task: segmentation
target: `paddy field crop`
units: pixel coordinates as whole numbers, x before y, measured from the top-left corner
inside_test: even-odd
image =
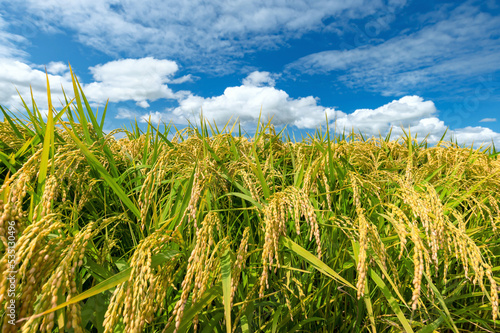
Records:
[[[236,122],[220,127],[203,119],[180,131],[168,125],[148,124],[146,131],[137,127],[104,133],[105,110],[92,110],[74,76],[74,99],[66,100],[61,107],[54,107],[49,94],[49,116],[42,117],[34,101],[26,101],[23,117],[2,108],[3,120],[0,124],[0,315],[3,332],[400,332],[494,332],[500,330],[498,299],[500,280],[500,160],[494,147],[474,149],[443,141],[431,146],[409,134],[395,140],[318,131],[298,142],[281,132],[277,133],[271,123],[259,125],[254,135],[244,135]],[[117,131],[124,137],[116,140]]]

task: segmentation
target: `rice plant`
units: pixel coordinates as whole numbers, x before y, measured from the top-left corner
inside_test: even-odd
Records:
[[[144,132],[137,123],[131,128],[104,133],[105,108],[100,116],[91,107],[74,75],[74,97],[57,110],[52,104],[48,85],[49,111],[45,120],[34,101],[24,103],[26,118],[2,108],[4,119],[0,124],[0,200],[0,314],[3,332],[397,332],[498,331],[498,298],[500,278],[500,162],[495,147],[473,149],[442,141],[432,147],[408,134],[394,140],[318,131],[297,143],[283,131],[277,133],[272,123],[260,124],[253,138],[236,133],[237,122],[220,128],[206,120],[171,133],[172,126],[149,124]],[[114,138],[119,131],[124,138]]]

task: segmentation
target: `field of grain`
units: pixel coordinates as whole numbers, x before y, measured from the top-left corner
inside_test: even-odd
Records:
[[[55,109],[49,99],[49,117],[42,117],[34,101],[25,101],[25,120],[2,108],[4,120],[0,124],[0,316],[3,332],[459,332],[479,331],[494,332],[500,329],[498,298],[500,282],[500,160],[494,147],[476,150],[445,141],[431,147],[423,140],[418,141],[409,133],[395,141],[388,138],[367,139],[358,134],[342,135],[320,131],[298,142],[290,139],[284,132],[277,133],[271,124],[261,124],[249,139],[235,123],[222,128],[204,120],[181,131],[166,125],[151,124],[142,132],[136,124],[119,139],[103,132],[105,112],[92,110],[74,77],[74,99]]]

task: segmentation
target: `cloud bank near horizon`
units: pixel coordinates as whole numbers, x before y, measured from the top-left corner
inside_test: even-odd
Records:
[[[218,124],[224,124],[231,119],[239,119],[243,126],[255,126],[261,110],[263,120],[273,119],[275,126],[291,125],[299,129],[314,129],[325,124],[326,115],[330,120],[335,119],[334,128],[359,131],[369,136],[386,135],[392,127],[392,133],[396,136],[403,134],[401,127],[408,128],[422,136],[429,134],[429,143],[437,142],[447,128],[446,124],[437,117],[438,111],[432,101],[427,101],[418,96],[408,95],[374,109],[358,109],[348,114],[333,107],[326,107],[319,104],[319,99],[314,96],[292,98],[286,91],[276,88],[276,82],[280,74],[258,71],[250,72],[239,86],[227,87],[221,95],[208,97],[198,96],[189,91],[174,89],[176,84],[192,80],[191,74],[177,77],[179,66],[175,61],[147,57],[135,59],[121,59],[90,67],[93,82],[81,82],[86,96],[91,103],[101,105],[108,100],[114,103],[133,101],[138,108],[118,107],[117,119],[138,119],[144,122],[150,119],[154,122],[163,121],[186,125],[188,121],[196,121],[202,109],[205,118]],[[46,76],[42,66],[14,59],[11,54],[17,54],[11,45],[0,46],[0,53],[8,56],[1,59],[4,70],[0,72],[0,103],[14,109],[20,106],[20,100],[17,91],[24,97],[30,96],[31,88],[35,100],[42,110],[46,103]],[[55,103],[65,100],[59,87],[63,87],[67,93],[72,91],[71,79],[68,65],[60,62],[53,62],[46,65]],[[469,127],[447,131],[460,142],[466,144],[482,142],[500,144],[500,134],[481,126]],[[158,100],[170,100],[179,106],[163,110],[147,111],[151,103]],[[16,39],[11,35],[0,35],[0,39]],[[491,118],[485,118],[482,122],[492,122]]]
[[[392,128],[393,138],[403,135],[409,127],[413,133],[418,133],[420,137],[428,136],[428,143],[436,143],[447,130],[447,138],[452,137],[462,144],[477,144],[494,142],[496,146],[500,145],[500,134],[482,126],[460,128],[449,130],[445,122],[438,117],[438,110],[433,102],[416,95],[405,96],[374,109],[358,109],[351,113],[346,113],[335,108],[322,106],[314,96],[291,98],[285,91],[275,87],[277,74],[255,71],[248,75],[239,86],[228,87],[220,96],[204,97],[185,92],[178,100],[179,106],[174,108],[146,113],[121,107],[117,117],[121,119],[138,119],[146,123],[150,118],[153,123],[161,121],[181,124],[196,123],[201,111],[207,120],[222,124],[238,119],[243,126],[255,126],[260,115],[264,121],[271,119],[273,124],[278,127],[288,125],[301,129],[314,129],[325,125],[326,117],[331,120],[330,125],[332,129],[349,132],[353,129],[369,136],[387,135]]]

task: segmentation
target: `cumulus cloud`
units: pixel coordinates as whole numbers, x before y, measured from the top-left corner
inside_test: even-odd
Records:
[[[145,100],[141,100],[141,101],[136,102],[136,105],[142,108],[147,108],[151,105]]]
[[[148,101],[154,101],[161,98],[170,99],[175,99],[176,95],[167,85],[171,80],[172,76],[178,71],[178,66],[174,61],[166,60],[160,60],[149,57],[138,59],[123,59],[109,62],[102,65],[98,65],[90,68],[92,74],[95,82],[90,83],[85,86],[85,91],[89,98],[97,102],[105,102],[108,98],[112,102],[118,102],[131,100],[136,101],[137,105],[143,107],[149,107]]]
[[[179,106],[162,112],[152,111],[145,113],[127,109],[120,109],[117,118],[122,119],[135,119],[146,123],[150,118],[153,123],[161,121],[180,124],[197,123],[201,110],[205,118],[218,124],[224,124],[231,119],[234,121],[238,119],[243,127],[253,127],[257,122],[262,109],[262,120],[266,121],[272,118],[272,123],[279,127],[286,125],[294,126],[300,129],[315,129],[325,124],[327,114],[330,123],[330,127],[338,133],[344,131],[360,132],[369,137],[386,136],[392,128],[392,139],[397,138],[410,128],[413,135],[417,133],[421,139],[426,136],[429,143],[434,145],[447,130],[447,140],[452,137],[462,144],[494,143],[500,146],[500,134],[484,127],[468,127],[460,129],[450,130],[443,120],[438,118],[438,111],[434,103],[419,96],[405,96],[374,109],[358,109],[349,114],[335,109],[319,105],[317,99],[312,96],[292,98],[284,91],[274,87],[273,74],[266,72],[252,72],[242,81],[242,85],[226,88],[222,95],[207,98],[191,94],[178,98]]]
[[[188,93],[183,91],[173,92],[167,84],[185,82],[191,78],[189,75],[181,78],[173,78],[178,69],[178,65],[173,61],[156,59],[148,57],[139,59],[122,59],[91,67],[90,70],[95,81],[88,83],[80,82],[89,101],[96,103],[103,103],[109,100],[113,102],[135,101],[140,108],[149,108],[149,101],[155,101],[159,99],[170,99],[177,100]],[[32,87],[35,101],[41,105],[47,105],[45,67],[49,74],[49,78],[54,101],[64,100],[61,85],[69,95],[73,91],[69,69],[67,65],[61,62],[52,62],[46,65],[30,65],[24,62],[8,58],[0,58],[0,64],[3,68],[0,72],[0,104],[9,107],[20,107],[20,100],[17,91],[24,97],[30,97],[30,89]]]
[[[433,101],[425,101],[422,97],[416,96],[405,96],[397,100],[395,100],[375,109],[358,109],[350,114],[341,113],[332,126],[338,133],[343,131],[350,132],[353,128],[355,132],[361,131],[364,135],[377,137],[380,135],[385,136],[392,130],[392,137],[396,138],[404,134],[403,129],[406,131],[410,128],[412,133],[418,133],[420,137],[425,136],[429,133],[428,142],[433,143],[438,141],[447,129],[443,121],[436,117],[437,110]]]
[[[337,127],[341,128],[345,128],[349,130],[353,127],[369,134],[376,135],[387,132],[391,126],[402,126],[407,127],[410,125],[416,125],[421,120],[429,117],[436,113],[436,107],[432,101],[424,101],[422,97],[416,96],[406,96],[398,100],[393,101],[376,109],[359,109],[350,114],[342,114],[342,117],[337,118]]]
[[[453,136],[460,143],[472,144],[473,142],[475,147],[479,145],[483,144],[487,145],[493,142],[497,148],[500,144],[500,133],[497,133],[488,128],[477,126],[479,127],[467,127],[459,129],[452,131]]]
[[[243,81],[243,85],[248,86],[254,86],[258,87],[264,85],[275,86],[275,80],[269,72],[253,71],[255,72],[250,73]]]
[[[59,62],[50,62],[47,64],[43,65],[31,64],[26,64],[29,66],[34,69],[38,69],[44,72],[47,71],[47,73],[55,75],[63,75],[67,73],[69,73],[69,66],[66,64],[62,62],[58,61]]]
[[[287,69],[312,74],[318,73],[339,72],[338,79],[349,87],[356,88],[360,87],[392,96],[417,91],[422,87],[435,87],[445,82],[447,89],[455,83],[475,79],[479,76],[500,70],[500,46],[498,39],[500,28],[500,17],[483,12],[469,3],[465,3],[450,11],[433,13],[439,18],[430,18],[421,23],[424,27],[414,32],[404,32],[397,36],[382,42],[362,46],[348,50],[337,50],[325,51],[308,55],[288,65]]]
[[[136,120],[140,123],[144,123],[151,122],[152,124],[156,124],[164,122],[167,123],[172,122],[179,123],[178,119],[170,113],[166,113],[157,111],[149,111],[145,113],[135,110],[127,108],[121,107],[117,109],[117,114],[115,115],[115,119],[124,119],[131,120],[135,121]]]
[[[117,118],[124,119],[136,119],[141,122],[146,122],[150,119],[154,124],[160,121],[180,124],[197,123],[201,109],[205,118],[218,124],[224,124],[231,119],[234,121],[238,119],[243,127],[252,128],[257,122],[262,107],[262,120],[266,121],[272,118],[272,123],[277,126],[290,125],[302,129],[315,129],[326,124],[325,113],[330,121],[330,127],[337,133],[355,131],[360,132],[369,137],[386,136],[392,128],[392,138],[396,139],[410,129],[413,136],[417,133],[420,138],[427,136],[428,143],[436,144],[447,130],[445,139],[455,138],[459,143],[468,145],[494,142],[497,146],[500,145],[500,134],[484,127],[467,127],[450,131],[444,121],[438,118],[438,111],[434,103],[419,96],[405,96],[374,109],[358,109],[350,114],[331,108],[319,105],[317,99],[311,96],[299,98],[292,98],[284,91],[271,86],[255,85],[263,82],[257,79],[268,77],[266,73],[254,72],[247,77],[240,86],[228,87],[222,95],[206,98],[194,95],[190,95],[179,99],[179,106],[162,112],[156,111],[145,113],[127,109],[120,109]]]
[[[3,70],[0,70],[0,104],[9,108],[21,108],[21,102],[18,93],[23,97],[28,104],[31,100],[30,89],[32,90],[34,99],[40,108],[47,108],[47,99],[46,74],[44,70],[37,69],[21,61],[5,58],[0,59],[0,66]],[[62,93],[61,86],[68,92],[72,91],[71,79],[68,72],[59,72],[59,74],[48,74],[51,89],[53,105],[58,106],[59,101],[64,101],[64,97]]]
[[[117,119],[125,119],[139,122],[140,123],[149,123],[156,125],[159,123],[166,123],[175,122],[176,119],[170,114],[166,114],[162,112],[156,111],[148,111],[147,113],[139,112],[136,110],[125,108],[118,108],[117,113],[115,117]]]
[[[155,0],[143,1],[89,0],[85,1],[37,0],[29,0],[10,4],[15,8],[24,16],[32,16],[41,29],[53,29],[58,27],[62,30],[72,29],[81,43],[115,56],[124,52],[129,57],[141,57],[148,55],[164,58],[175,58],[197,66],[198,70],[227,71],[231,69],[228,59],[241,56],[257,49],[272,49],[284,44],[288,39],[300,37],[304,33],[311,31],[319,31],[325,28],[323,21],[329,19],[338,20],[359,19],[390,8],[403,6],[405,2],[360,0],[344,1],[320,0],[315,1],[299,0],[288,2],[279,0],[255,1],[216,0],[207,2],[202,0],[180,1],[169,1]]]
[[[262,108],[262,120],[266,121],[272,118],[275,125],[280,126],[287,124],[302,129],[314,129],[325,124],[325,114],[331,122],[331,127],[338,131],[354,129],[370,136],[386,135],[392,127],[393,138],[403,134],[401,127],[408,129],[422,137],[429,134],[428,141],[432,144],[439,140],[447,128],[446,124],[437,117],[438,111],[434,103],[419,96],[405,96],[374,109],[358,109],[352,113],[348,114],[334,108],[321,106],[316,98],[312,96],[292,98],[284,91],[275,87],[275,75],[267,72],[252,72],[245,78],[240,86],[227,87],[222,95],[204,98],[184,91],[173,92],[167,85],[173,81],[178,66],[173,62],[147,58],[143,59],[128,59],[92,67],[92,74],[97,81],[82,85],[89,101],[102,102],[105,95],[113,101],[123,101],[134,100],[140,108],[148,107],[148,102],[161,98],[176,99],[179,106],[162,112],[156,111],[143,112],[120,107],[116,115],[117,119],[136,119],[141,122],[151,121],[155,123],[161,121],[185,124],[187,120],[196,121],[201,110],[206,118],[219,124],[224,124],[230,119],[239,119],[243,126],[255,126]],[[19,105],[19,98],[14,88],[18,88],[22,96],[29,96],[30,84],[33,89],[34,97],[41,109],[46,105],[46,82],[45,72],[19,61],[8,59],[1,59],[2,69],[0,73],[0,101],[3,106]],[[458,129],[448,131],[448,136],[452,135],[460,143],[471,144],[492,143],[500,147],[500,134],[487,128],[478,126]],[[71,79],[67,67],[59,62],[47,65],[54,101],[63,100],[63,96],[57,87],[63,86],[67,92],[71,92]],[[485,118],[481,122],[494,121],[494,118]],[[120,79],[114,76],[116,72]]]
[[[418,134],[421,139],[427,136],[427,141],[431,144],[437,143],[447,130],[445,139],[455,138],[459,143],[468,145],[495,142],[495,146],[500,144],[500,133],[497,133],[488,128],[482,127],[469,127],[447,131],[448,127],[445,123],[436,116],[438,112],[433,101],[425,101],[422,97],[416,96],[405,96],[397,100],[393,101],[375,109],[359,109],[350,114],[340,113],[335,124],[331,126],[341,132],[345,129],[348,133],[352,128],[356,132],[360,131],[366,135],[371,137],[386,136],[392,128],[391,137],[394,139],[403,135],[405,131],[411,130],[412,135]]]
[[[237,116],[241,124],[255,124],[258,120],[262,108],[262,120],[273,119],[273,123],[278,126],[289,124],[301,128],[314,128],[325,123],[325,112],[331,120],[337,112],[332,108],[325,108],[317,104],[317,100],[311,96],[293,99],[284,91],[273,87],[274,81],[268,72],[253,72],[243,80],[243,84],[239,86],[226,88],[223,95],[207,98],[191,95],[179,101],[179,107],[172,110],[172,115],[180,120],[184,118],[191,119],[196,119],[202,109],[204,117],[211,121],[213,120],[217,123],[226,123],[231,117],[235,121]]]
[[[45,66],[34,65],[30,64],[25,60],[28,54],[20,48],[27,41],[25,37],[8,32],[9,25],[4,19],[0,11],[0,105],[14,110],[22,107],[19,94],[24,98],[28,105],[30,105],[31,97],[31,89],[36,103],[42,113],[46,113],[48,108]],[[59,101],[63,101],[64,97],[62,93],[61,86],[68,90],[71,86],[71,79],[66,65],[58,62],[50,62],[47,66],[49,80],[52,90],[52,103],[57,106]]]
[[[62,62],[50,62],[47,66],[47,72],[55,75],[67,73],[69,70],[69,66]]]

